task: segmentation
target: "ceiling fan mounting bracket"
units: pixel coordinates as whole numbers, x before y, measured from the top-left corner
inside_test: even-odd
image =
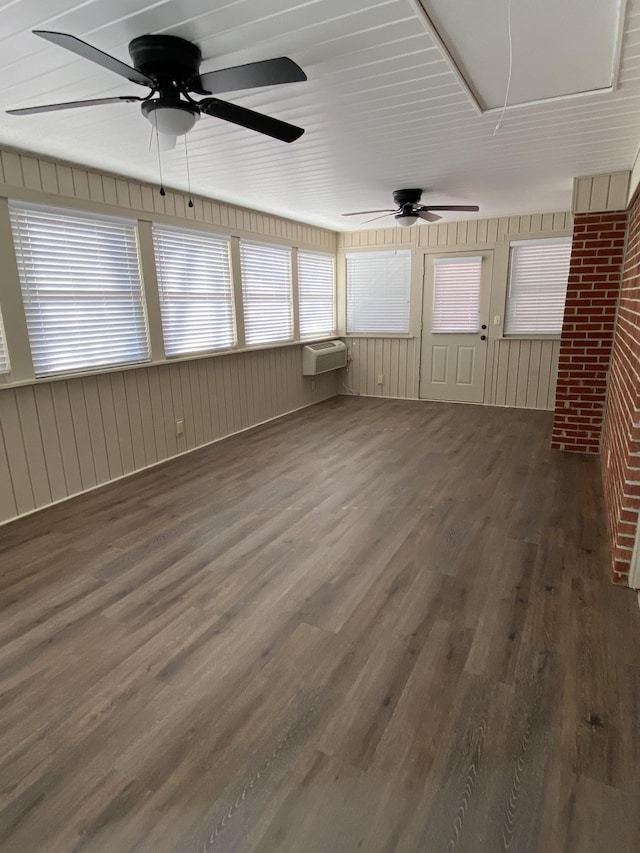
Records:
[[[408,204],[414,205],[419,203],[422,195],[422,189],[414,188],[410,188],[406,189],[401,189],[393,191],[393,198],[398,208],[401,208]]]
[[[174,36],[148,34],[138,37],[131,41],[128,48],[134,67],[139,71],[161,85],[165,81],[169,80],[181,83],[185,83],[198,75],[202,56],[198,46],[181,38]]]

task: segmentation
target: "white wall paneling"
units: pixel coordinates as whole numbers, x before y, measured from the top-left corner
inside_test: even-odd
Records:
[[[492,350],[492,369],[486,371],[485,400],[492,405],[551,410],[555,407],[555,394],[560,340],[553,340],[498,339],[493,341]]]
[[[346,251],[398,248],[413,248],[413,260],[411,311],[411,336],[399,338],[384,336],[359,336],[345,337],[351,361],[341,386],[341,392],[384,397],[418,398],[420,353],[423,257],[448,251],[493,250],[494,256],[484,400],[484,404],[540,409],[553,409],[555,401],[555,380],[557,372],[559,340],[545,338],[529,339],[503,337],[503,324],[507,285],[510,240],[571,235],[573,220],[570,212],[552,212],[541,214],[452,222],[401,229],[396,227],[338,234],[338,296],[340,329],[344,331],[344,295],[345,287],[344,256]],[[501,320],[497,325],[492,322],[496,315]],[[382,374],[383,384],[377,381]]]
[[[336,232],[291,220],[230,205],[193,194],[194,207],[188,208],[189,194],[167,190],[165,197],[160,195],[158,186],[149,185],[80,167],[39,159],[12,151],[2,150],[0,154],[0,196],[52,204],[66,204],[77,208],[146,219],[172,220],[184,227],[189,223],[243,236],[249,235],[269,238],[273,242],[281,242],[335,252],[336,244]]]
[[[620,172],[578,177],[574,179],[572,209],[573,213],[583,213],[626,210],[628,200],[631,174],[628,170]]]

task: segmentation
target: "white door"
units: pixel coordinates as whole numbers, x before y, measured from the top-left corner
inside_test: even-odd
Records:
[[[420,386],[419,396],[424,399],[476,403],[483,403],[487,354],[487,329],[489,321],[491,274],[493,251],[425,255],[424,291]]]

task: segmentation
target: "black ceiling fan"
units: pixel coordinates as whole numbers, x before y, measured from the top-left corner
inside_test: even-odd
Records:
[[[7,110],[10,115],[28,115],[61,110],[126,102],[140,102],[142,112],[159,134],[165,136],[164,147],[174,147],[177,136],[187,133],[201,114],[224,120],[288,143],[295,141],[304,133],[304,129],[212,96],[195,101],[192,95],[210,96],[223,92],[305,81],[308,77],[291,58],[281,57],[213,71],[200,75],[202,56],[198,46],[179,37],[164,35],[143,35],[132,40],[128,47],[133,67],[72,35],[35,29],[34,34],[97,64],[132,82],[150,88],[150,92],[143,97],[125,95]]]
[[[424,205],[420,204],[422,189],[416,188],[398,189],[393,192],[393,201],[398,206],[394,209],[362,211],[342,214],[344,216],[356,216],[374,213],[381,214],[360,224],[368,223],[392,214],[398,225],[405,226],[413,225],[419,218],[431,222],[435,222],[443,218],[433,211],[454,211],[479,212],[479,205]]]

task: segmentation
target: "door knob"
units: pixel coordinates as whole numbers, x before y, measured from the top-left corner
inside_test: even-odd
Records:
[[[484,340],[482,341],[486,340],[486,335],[481,335],[481,340]]]
[[[487,329],[487,325],[485,324],[484,323],[481,327],[482,330],[486,330]]]

